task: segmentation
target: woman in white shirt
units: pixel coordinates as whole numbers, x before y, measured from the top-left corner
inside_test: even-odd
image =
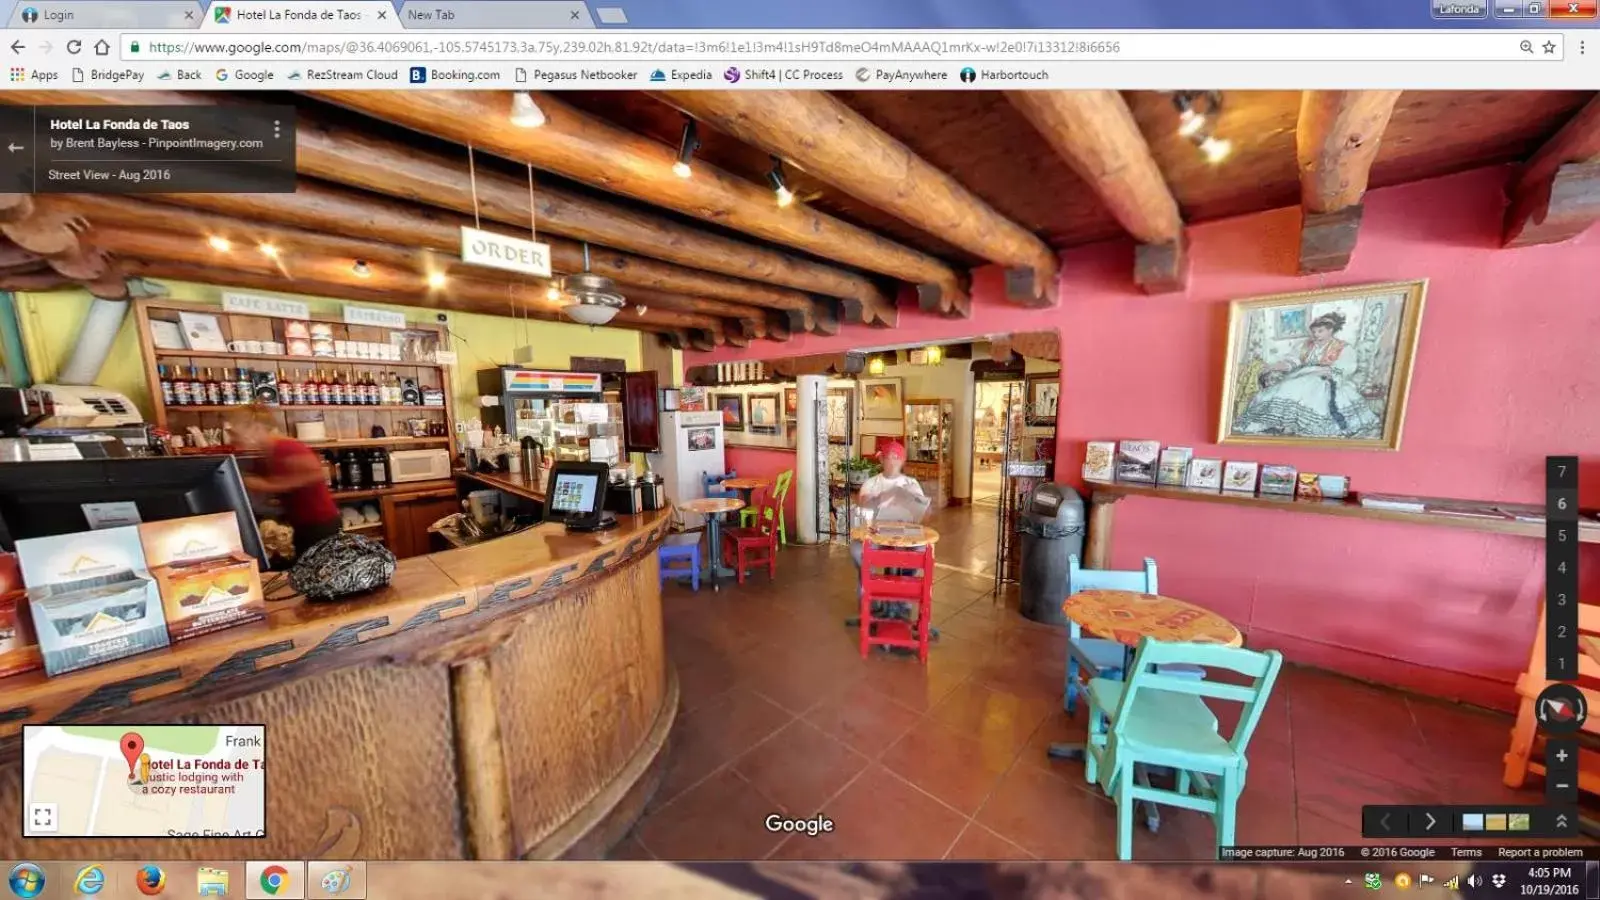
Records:
[[[905,448],[897,441],[880,442],[878,458],[883,470],[867,480],[858,493],[856,504],[870,513],[872,523],[895,522],[919,523],[928,512],[931,502],[914,477],[904,474]],[[897,618],[910,619],[912,615],[911,604],[900,602],[881,602],[874,605],[873,614],[875,618]],[[851,555],[859,572],[862,561],[862,542],[852,540],[850,544]],[[859,618],[851,618],[845,624],[859,628]],[[860,590],[858,577],[858,599]]]

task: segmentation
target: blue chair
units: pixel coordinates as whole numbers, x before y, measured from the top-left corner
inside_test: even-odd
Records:
[[[705,489],[705,496],[709,498],[720,498],[741,499],[737,491],[722,486],[722,482],[727,479],[736,478],[738,474],[734,469],[722,474],[707,474],[702,477]]]
[[[1126,682],[1096,677],[1088,686],[1090,721],[1085,756],[1086,781],[1098,784],[1118,806],[1118,854],[1121,861],[1132,859],[1132,831],[1136,805],[1142,801],[1178,806],[1202,812],[1215,818],[1218,849],[1234,845],[1237,802],[1247,775],[1246,750],[1282,665],[1282,654],[1196,643],[1169,643],[1143,638]],[[1164,674],[1162,666],[1227,669],[1252,680],[1247,686]],[[1230,738],[1221,737],[1215,716],[1202,697],[1243,703],[1237,727]],[[1176,771],[1174,790],[1151,787],[1135,770],[1147,766],[1167,767]]]
[[[1079,675],[1080,668],[1086,678],[1104,677],[1117,678],[1127,664],[1128,648],[1118,641],[1082,636],[1080,624],[1069,620],[1069,639],[1067,651],[1067,669],[1064,694],[1064,708],[1069,715],[1075,712],[1077,694],[1081,691]],[[1156,562],[1146,557],[1143,571],[1094,570],[1081,568],[1078,556],[1074,553],[1069,559],[1068,596],[1089,589],[1119,590],[1153,594],[1159,593]]]
[[[1118,641],[1083,637],[1078,623],[1070,622],[1066,681],[1064,693],[1064,708],[1070,716],[1074,713],[1080,685],[1078,672],[1081,667],[1087,678],[1104,677],[1115,679],[1119,677],[1129,658],[1129,649]],[[1069,557],[1068,595],[1089,589],[1122,590],[1153,594],[1159,593],[1155,560],[1145,558],[1143,571],[1094,570],[1081,568],[1078,557],[1074,554]],[[1163,668],[1164,674],[1197,679],[1205,677],[1203,669],[1194,666],[1172,665]]]
[[[701,572],[701,548],[699,531],[668,534],[658,550],[658,560],[660,583],[663,587],[668,579],[690,578],[693,590],[698,591]],[[687,568],[670,564],[676,562],[687,562]]]

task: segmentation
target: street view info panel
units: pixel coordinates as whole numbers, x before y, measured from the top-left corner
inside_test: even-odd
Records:
[[[1600,592],[1600,21],[1595,0],[1236,0],[1232,2],[536,0],[13,0],[0,6],[0,900],[734,897],[1600,897]]]

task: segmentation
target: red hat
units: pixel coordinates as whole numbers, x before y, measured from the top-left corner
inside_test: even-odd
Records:
[[[906,457],[906,451],[904,446],[901,442],[894,440],[878,443],[878,455],[881,460],[892,456],[903,461]]]

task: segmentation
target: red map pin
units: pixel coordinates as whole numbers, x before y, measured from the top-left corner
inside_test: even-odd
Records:
[[[129,767],[131,777],[135,773],[135,766],[141,755],[145,745],[144,739],[137,733],[129,732],[120,739],[120,746]]]

